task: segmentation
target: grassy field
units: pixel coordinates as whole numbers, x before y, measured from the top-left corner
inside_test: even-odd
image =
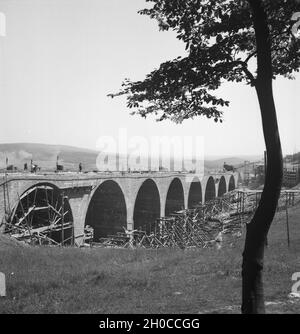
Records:
[[[152,250],[88,249],[33,248],[20,246],[1,236],[0,243],[0,271],[6,273],[8,296],[0,299],[0,313],[205,313],[238,313],[241,300],[241,256],[243,245],[243,237],[232,244],[221,249],[175,250],[170,249]],[[290,209],[290,221],[291,247],[287,248],[285,220],[285,212],[278,213],[271,229],[269,239],[269,246],[266,252],[265,277],[265,290],[268,313],[300,313],[300,302],[288,298],[293,283],[290,278],[294,272],[300,271],[300,207]]]

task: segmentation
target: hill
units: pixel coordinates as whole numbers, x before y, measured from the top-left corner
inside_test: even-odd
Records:
[[[251,155],[247,156],[240,156],[236,157],[224,156],[215,160],[210,160],[206,159],[205,162],[205,167],[208,169],[222,169],[225,161],[228,165],[238,166],[242,165],[246,161],[254,162],[258,161],[262,159],[262,157],[258,155],[254,156],[256,155],[250,156]]]
[[[86,170],[92,170],[96,169],[96,160],[98,153],[97,151],[69,146],[26,143],[16,143],[12,144],[0,144],[0,169],[5,167],[6,156],[8,159],[8,163],[12,164],[22,170],[25,162],[29,164],[31,159],[32,159],[34,163],[39,165],[44,170],[54,170],[56,166],[57,157],[59,157],[59,163],[64,165],[65,169],[70,170],[78,170],[78,164],[82,162]]]
[[[51,171],[55,170],[57,157],[59,157],[59,163],[64,165],[65,170],[77,171],[79,163],[81,162],[83,166],[83,170],[89,171],[96,170],[96,160],[99,153],[95,150],[63,145],[54,145],[30,143],[13,143],[9,144],[0,144],[0,169],[6,168],[6,156],[8,159],[8,164],[11,164],[22,170],[24,166],[24,162],[30,164],[30,160],[39,165],[43,171]],[[259,160],[259,156],[242,156],[238,157],[218,156],[218,158],[208,157],[205,161],[205,171],[216,170],[222,170],[224,162],[228,164],[237,165],[244,163],[245,160],[255,161]]]

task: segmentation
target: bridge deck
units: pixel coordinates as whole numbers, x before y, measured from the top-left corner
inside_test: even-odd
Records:
[[[132,179],[151,178],[164,178],[188,176],[200,176],[196,173],[178,172],[160,172],[154,171],[152,172],[97,172],[99,173],[91,172],[86,173],[72,172],[61,172],[57,173],[53,172],[41,173],[21,173],[17,172],[7,173],[0,173],[0,186],[6,182],[9,182],[15,180],[33,180],[64,181],[93,180],[108,179],[115,178],[113,179],[126,178]],[[205,175],[211,175],[218,176],[220,175],[233,174],[229,172],[225,173],[218,173],[213,172],[209,173],[205,173]]]

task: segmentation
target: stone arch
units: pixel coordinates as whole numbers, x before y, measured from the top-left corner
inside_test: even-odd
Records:
[[[235,190],[236,186],[235,188],[235,180],[233,175],[232,175],[229,180],[228,191],[229,192]]]
[[[180,179],[178,178],[174,178],[170,184],[167,194],[166,198],[165,211],[165,215],[167,216],[177,211],[184,209],[184,191],[182,183]]]
[[[54,184],[47,182],[41,182],[30,186],[26,190],[22,192],[13,208],[9,218],[10,223],[14,225],[16,224],[29,226],[31,229],[35,229],[57,224],[63,220],[64,224],[69,224],[69,227],[65,228],[63,233],[54,229],[50,232],[49,237],[58,243],[64,240],[66,244],[70,244],[72,240],[73,213],[68,199],[63,194],[62,190]]]
[[[195,178],[192,182],[190,186],[188,198],[188,208],[192,208],[196,206],[197,205],[202,203],[202,190],[201,183],[199,179]]]
[[[218,197],[219,197],[223,196],[226,192],[226,181],[224,176],[223,175],[220,179],[218,189]]]
[[[142,230],[148,232],[150,232],[154,227],[156,219],[160,217],[160,196],[158,188],[155,182],[151,179],[146,179],[148,180],[144,181],[139,190],[135,200],[134,209],[133,222],[134,220],[134,229]]]
[[[211,176],[210,176],[207,182],[205,192],[205,202],[211,200],[215,199],[216,195],[216,190],[214,178]]]
[[[127,214],[126,203],[123,191],[117,182],[111,180],[107,180],[100,184],[94,193],[89,203],[85,220],[85,225],[93,226],[94,232],[94,240],[96,241],[100,238],[115,234],[118,232],[124,232],[124,230],[127,226]]]

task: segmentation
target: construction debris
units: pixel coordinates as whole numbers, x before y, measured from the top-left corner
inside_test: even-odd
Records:
[[[94,230],[91,226],[87,225],[86,225],[84,229],[83,242],[84,246],[90,246],[94,238]]]

